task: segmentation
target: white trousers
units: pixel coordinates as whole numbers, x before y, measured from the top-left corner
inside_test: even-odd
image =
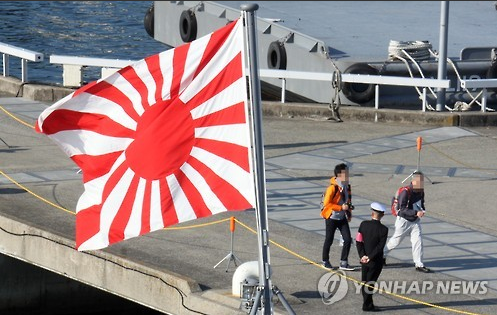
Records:
[[[411,222],[399,216],[397,216],[395,224],[395,230],[392,236],[388,241],[384,249],[384,256],[386,257],[389,252],[393,249],[397,247],[404,238],[409,234],[410,234],[411,243],[412,247],[412,255],[414,263],[416,267],[423,267],[423,249],[422,230],[420,222],[420,218],[413,222]]]

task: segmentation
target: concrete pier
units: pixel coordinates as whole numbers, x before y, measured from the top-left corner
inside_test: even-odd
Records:
[[[361,314],[362,297],[356,291],[361,272],[346,272],[347,295],[329,305],[321,294],[318,282],[330,273],[319,266],[325,224],[319,216],[320,197],[336,163],[343,162],[350,164],[355,207],[351,230],[354,237],[360,222],[370,218],[369,204],[374,200],[388,205],[394,191],[417,166],[416,137],[423,136],[424,144],[421,156],[421,168],[429,179],[425,184],[428,212],[423,224],[425,239],[425,262],[435,273],[425,274],[414,271],[408,238],[392,252],[380,280],[459,285],[468,282],[485,281],[485,292],[467,292],[462,290],[384,293],[375,295],[375,304],[392,314],[410,314],[420,311],[429,314],[494,314],[497,309],[497,238],[495,213],[497,168],[495,164],[497,131],[493,124],[494,113],[422,113],[418,110],[355,108],[341,108],[343,123],[327,120],[330,115],[326,104],[283,104],[264,101],[264,128],[269,227],[273,284],[279,288],[297,314]],[[164,314],[247,314],[240,307],[240,298],[232,295],[232,276],[237,267],[232,263],[226,272],[225,264],[213,268],[230,250],[229,218],[233,215],[238,219],[234,239],[234,253],[243,262],[258,260],[254,211],[231,212],[189,222],[122,242],[99,251],[79,252],[74,249],[75,205],[82,192],[81,176],[74,164],[46,136],[38,134],[31,128],[41,111],[55,100],[35,100],[37,94],[24,94],[28,84],[24,84],[21,97],[10,90],[0,95],[0,105],[5,111],[0,112],[0,183],[0,253],[9,257],[1,260],[3,277],[20,283],[27,297],[30,289],[26,281],[30,274],[15,261],[40,267],[61,277],[45,277],[38,287],[52,288],[84,295],[87,285]],[[20,296],[10,299],[17,302],[16,309],[36,307],[40,313],[45,306],[48,295],[32,292],[34,306]],[[331,251],[332,265],[337,266],[341,249],[337,235]],[[275,297],[274,314],[286,314],[281,302]],[[349,256],[350,264],[360,266],[354,246]],[[78,301],[67,298],[64,302],[68,308],[79,308]],[[384,219],[392,235],[394,218],[388,214]],[[1,78],[0,91],[7,80],[15,87],[15,80]],[[68,283],[65,278],[82,284]]]

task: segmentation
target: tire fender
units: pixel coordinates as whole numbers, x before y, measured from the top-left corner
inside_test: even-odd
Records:
[[[185,42],[190,42],[196,39],[197,35],[197,20],[195,14],[192,10],[186,10],[181,13],[181,15],[179,21],[179,27],[181,39]]]
[[[342,89],[343,94],[351,101],[361,104],[361,103],[365,103],[373,99],[375,94],[375,86],[372,84],[355,83],[351,83],[345,82]],[[377,75],[379,74],[378,70],[365,63],[356,63],[347,68],[343,73],[358,74],[362,74]]]
[[[275,69],[286,70],[287,66],[287,57],[286,50],[284,46],[284,44],[281,44],[277,41],[273,41],[269,46],[267,54],[267,58],[268,68],[271,69]]]
[[[149,36],[154,37],[154,6],[152,3],[152,5],[147,11],[144,18],[144,27]]]

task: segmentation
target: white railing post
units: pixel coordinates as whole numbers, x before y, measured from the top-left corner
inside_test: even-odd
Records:
[[[378,109],[379,109],[379,84],[376,84],[375,87],[375,108]]]
[[[27,60],[25,59],[21,59],[21,82],[23,83],[27,82]]]
[[[482,99],[482,106],[481,110],[482,112],[486,112],[487,95],[487,88],[483,88]]]
[[[281,103],[285,103],[286,91],[286,80],[285,78],[281,78],[282,80],[282,86],[281,90],[282,88],[281,95]]]
[[[423,87],[422,100],[422,111],[425,112],[426,112],[427,96],[426,87]]]
[[[3,56],[3,76],[5,77],[9,76],[9,55],[4,53]]]

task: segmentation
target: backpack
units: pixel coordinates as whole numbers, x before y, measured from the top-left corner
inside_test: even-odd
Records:
[[[411,191],[410,186],[403,186],[399,188],[398,189],[395,194],[392,198],[391,205],[391,212],[393,216],[397,216],[399,209],[400,211],[399,207],[398,198],[400,194],[403,190],[406,190],[408,194],[408,198],[409,200]]]

